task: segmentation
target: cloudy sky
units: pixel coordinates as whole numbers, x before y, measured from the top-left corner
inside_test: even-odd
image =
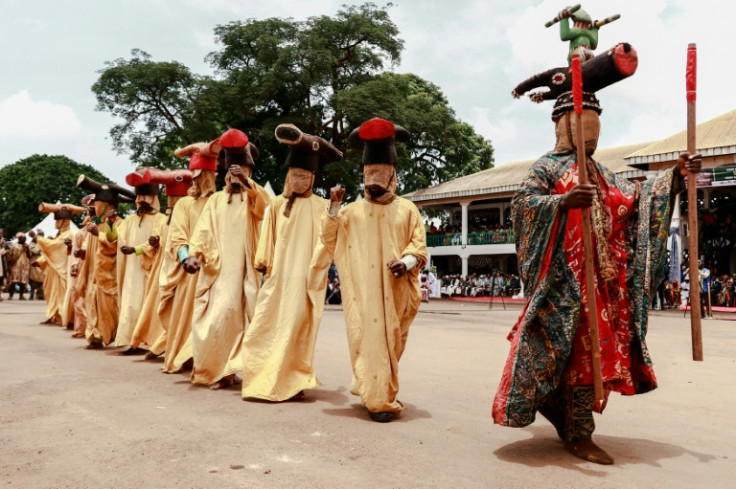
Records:
[[[107,133],[115,122],[107,113],[95,112],[95,100],[90,90],[105,62],[130,55],[131,48],[143,49],[157,61],[178,60],[200,74],[212,73],[203,58],[216,48],[212,34],[215,25],[248,18],[289,17],[301,20],[313,15],[334,14],[342,4],[362,3],[349,0],[38,0],[2,0],[3,28],[0,32],[3,68],[0,83],[0,167],[35,153],[64,154],[79,162],[90,164],[121,183],[132,166],[125,155],[114,154]],[[530,74],[564,64],[568,47],[559,40],[559,29],[542,26],[568,3],[557,0],[395,0],[390,12],[406,44],[398,72],[412,72],[439,85],[460,117],[494,143],[497,164],[538,157],[553,146],[553,128],[548,116],[552,107],[510,98],[511,89]],[[721,0],[620,0],[616,1],[588,0],[582,4],[595,20],[620,12],[622,19],[600,29],[598,53],[622,41],[630,42],[639,53],[639,70],[634,76],[598,94],[604,107],[601,147],[662,139],[685,128],[684,72],[687,43],[698,43],[698,121],[703,121],[736,108],[735,71],[733,52],[731,4]]]

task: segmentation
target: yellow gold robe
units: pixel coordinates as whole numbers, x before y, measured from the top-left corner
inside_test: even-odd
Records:
[[[85,333],[88,342],[101,342],[108,345],[114,339],[117,329],[118,319],[117,264],[117,239],[110,241],[106,234],[107,223],[101,223],[97,225],[99,233],[96,240],[94,259],[93,279],[92,286],[88,288],[88,295],[86,300],[87,314],[87,325]],[[118,218],[111,227],[117,232],[119,220]]]
[[[315,195],[295,199],[288,219],[283,214],[287,201],[282,194],[271,201],[262,228],[255,259],[255,268],[266,271],[264,283],[259,293],[253,319],[246,332],[243,343],[243,397],[279,401],[287,400],[303,390],[319,386],[313,367],[314,348],[324,306],[327,274],[327,268],[311,268],[310,264],[319,240],[321,217],[326,212],[328,201]],[[312,290],[308,288],[309,284],[316,285]]]
[[[257,186],[241,194],[233,194],[229,204],[230,195],[224,191],[217,192],[209,198],[195,229],[190,246],[190,254],[198,257],[202,265],[197,282],[192,320],[192,340],[194,367],[191,379],[193,383],[212,384],[229,375],[242,372],[242,340],[247,325],[253,317],[261,276],[254,268],[253,260],[260,232],[258,228],[270,199],[264,188]]]
[[[147,283],[155,256],[155,252],[148,242],[155,226],[165,223],[166,219],[165,215],[156,211],[152,213],[141,215],[134,214],[125,218],[118,228],[118,249],[123,246],[138,247],[144,251],[142,255],[133,254],[127,255],[119,252],[117,258],[117,274],[119,315],[117,332],[115,339],[114,346],[127,346],[131,344],[132,335],[142,307]]]
[[[56,322],[61,322],[68,304],[65,304],[67,285],[68,262],[67,247],[63,240],[73,237],[68,224],[60,232],[58,236],[52,239],[41,236],[37,237],[37,242],[41,250],[47,261],[46,272],[46,277],[44,281],[44,296],[47,302],[46,317]]]
[[[360,396],[363,404],[371,412],[400,412],[404,407],[396,398],[399,389],[398,362],[404,350],[409,328],[419,308],[421,296],[418,274],[427,262],[425,229],[419,211],[413,203],[398,196],[393,202],[383,205],[364,200],[352,203],[341,209],[337,218],[325,215],[322,222],[321,240],[328,252],[333,253],[339,276],[353,375],[351,392]],[[387,269],[387,262],[400,259],[409,253],[417,258],[417,266],[401,277],[396,279]],[[318,267],[329,267],[327,260],[313,264]]]
[[[83,228],[85,236],[81,249],[85,251],[85,257],[78,261],[79,270],[75,286],[75,292],[80,296],[84,298],[85,318],[85,327],[82,332],[86,335],[87,329],[90,323],[96,322],[96,308],[92,307],[91,303],[96,300],[96,286],[94,282],[95,264],[95,260],[98,238],[87,231],[87,226]],[[91,223],[90,219],[87,224]]]
[[[165,248],[165,252],[169,266],[164,268],[159,278],[159,284],[161,295],[158,312],[166,331],[166,341],[163,371],[167,373],[175,373],[180,371],[184,363],[192,357],[191,325],[198,273],[194,274],[187,274],[179,263],[178,252],[181,247],[189,245],[194,229],[209,197],[205,196],[197,198],[186,196],[178,201],[174,207]]]
[[[81,273],[83,266],[83,260],[74,257],[74,252],[79,249],[83,249],[86,241],[88,233],[84,225],[75,235],[73,241],[72,255],[70,257],[70,277],[67,286],[71,291],[74,314],[74,334],[83,334],[86,328],[85,294],[86,292],[86,277],[80,278]],[[77,277],[71,277],[71,269],[76,266],[77,270]],[[81,280],[85,280],[84,286],[80,287],[76,286]],[[85,220],[85,226],[89,221]]]
[[[158,312],[160,300],[159,276],[163,265],[168,231],[167,218],[163,213],[164,219],[158,219],[155,225],[151,235],[159,237],[159,249],[154,249],[150,244],[146,243],[154,255],[153,263],[145,287],[144,300],[131,338],[131,347],[136,348],[143,344],[147,346],[152,353],[159,355],[165,350],[165,336],[162,340],[158,340],[164,332]]]

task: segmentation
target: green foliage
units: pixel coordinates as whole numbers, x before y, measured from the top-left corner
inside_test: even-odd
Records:
[[[402,75],[384,71],[398,64],[404,43],[386,8],[367,3],[357,6],[344,6],[333,16],[316,16],[303,21],[282,18],[236,21],[215,27],[214,36],[221,48],[206,57],[216,72],[216,77],[198,77],[179,63],[152,62],[150,55],[134,49],[131,60],[119,59],[107,64],[93,88],[98,100],[98,110],[107,111],[124,120],[110,131],[116,150],[130,154],[134,163],[166,167],[183,166],[185,162],[172,157],[173,148],[194,142],[212,140],[230,126],[244,130],[261,154],[254,176],[257,182],[269,181],[279,193],[286,171],[282,164],[289,149],[276,141],[273,134],[277,124],[292,123],[309,133],[324,137],[345,153],[345,161],[324,164],[315,185],[324,196],[333,184],[340,182],[354,199],[362,184],[361,149],[348,147],[348,136],[354,127],[372,117],[381,116],[407,128],[413,135],[411,142],[400,153],[402,163],[397,167],[401,193],[414,190],[493,166],[493,146],[458,118],[437,86],[412,74]]]
[[[196,141],[198,136],[207,137],[218,130],[213,121],[200,112],[198,100],[201,93],[207,89],[209,79],[194,76],[188,68],[177,62],[154,62],[148,53],[134,49],[130,61],[120,58],[106,64],[92,90],[97,99],[97,110],[106,111],[122,119],[121,123],[114,126],[110,132],[114,148],[120,153],[129,153],[133,162],[144,166],[169,167],[182,164],[173,155],[173,150],[180,145],[185,145]]]
[[[109,179],[89,165],[78,163],[64,156],[52,156],[36,154],[0,169],[0,227],[4,228],[8,237],[18,231],[25,231],[43,219],[47,215],[38,211],[38,206],[41,202],[54,203],[58,202],[79,205],[82,197],[89,192],[76,186],[79,175],[84,174],[99,182],[110,183]],[[75,215],[74,220],[77,225],[81,224],[81,218]]]
[[[348,126],[355,127],[372,116],[385,118],[410,130],[413,138],[405,145],[397,145],[400,163],[397,167],[400,194],[424,188],[445,181],[492,167],[493,161],[493,149],[489,141],[478,135],[470,125],[458,119],[439,88],[435,85],[413,74],[384,73],[363,84],[346,91],[339,96],[338,105],[348,116]],[[360,152],[348,153],[348,165],[356,166],[360,161]]]

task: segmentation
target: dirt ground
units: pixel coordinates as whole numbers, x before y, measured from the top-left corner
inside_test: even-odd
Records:
[[[332,305],[324,314],[314,363],[323,386],[307,393],[307,402],[274,404],[242,401],[237,389],[217,392],[190,385],[187,375],[166,375],[159,371],[161,363],[117,355],[117,350],[83,351],[84,341],[71,339],[68,330],[42,325],[44,306],[41,302],[0,302],[0,488],[501,488],[736,488],[736,426],[732,417],[736,403],[736,322],[732,318],[703,321],[705,362],[691,361],[689,320],[680,313],[652,313],[648,338],[660,387],[652,393],[633,397],[612,396],[605,414],[597,417],[596,441],[617,460],[614,466],[601,466],[581,461],[564,452],[552,426],[542,419],[522,430],[493,425],[489,411],[509,346],[505,338],[520,311],[519,305],[489,310],[487,304],[440,301],[424,305],[411,330],[400,373],[400,398],[407,407],[400,418],[389,424],[372,423],[357,398],[348,393],[351,375],[342,311]]]

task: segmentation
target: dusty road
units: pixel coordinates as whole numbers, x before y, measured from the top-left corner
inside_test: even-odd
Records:
[[[401,418],[387,425],[371,422],[356,397],[349,395],[350,369],[341,309],[326,310],[316,351],[316,368],[323,386],[307,393],[307,402],[279,404],[243,402],[236,390],[216,392],[190,385],[186,376],[160,374],[160,363],[115,355],[115,350],[87,351],[62,328],[37,325],[44,315],[41,302],[1,302],[0,308],[0,487],[19,488],[414,488],[736,488],[736,381],[736,320],[703,321],[705,362],[690,361],[689,321],[676,313],[655,313],[650,323],[649,344],[661,388],[649,394],[626,398],[614,394],[604,415],[597,417],[596,439],[617,460],[614,466],[603,467],[577,460],[563,451],[551,425],[541,419],[525,430],[493,426],[489,411],[508,348],[505,338],[520,309],[488,311],[484,305],[437,302],[424,306],[412,328],[401,368],[401,399],[407,406]]]

